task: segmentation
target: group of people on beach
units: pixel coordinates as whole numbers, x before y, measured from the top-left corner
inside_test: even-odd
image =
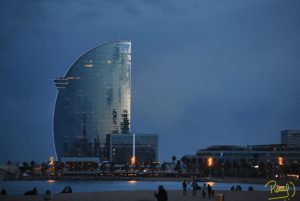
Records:
[[[52,192],[51,191],[47,189],[45,192],[44,197],[43,197],[45,201],[47,201],[52,200],[53,196]],[[34,189],[25,192],[24,195],[38,195],[38,191],[36,187],[32,188]],[[72,193],[72,188],[70,186],[66,186],[61,192],[62,193]],[[7,192],[4,188],[2,189],[0,194],[3,195],[7,195]]]
[[[185,179],[182,184],[183,191],[183,195],[186,196],[187,196],[188,187],[190,187],[192,190],[192,196],[196,196],[197,192],[197,190],[201,190],[202,189],[202,199],[206,199],[206,195],[208,194],[208,199],[214,197],[214,191],[210,185],[211,184],[208,184],[204,183],[202,188],[200,187],[197,182],[195,178],[192,182],[192,183],[188,181],[187,183]]]
[[[44,196],[44,200],[47,201],[52,200],[53,196],[52,192],[48,189],[45,192]],[[37,195],[38,193],[37,189],[36,188],[35,186],[32,190],[28,191],[25,192],[24,195]],[[61,192],[62,193],[72,193],[72,188],[70,186],[66,186]]]
[[[206,195],[208,195],[208,199],[210,199],[214,197],[215,192],[209,184],[204,183],[202,188],[199,186],[195,178],[192,182],[187,182],[185,179],[182,183],[183,192],[183,196],[187,196],[189,186],[192,190],[192,196],[196,196],[197,192],[197,190],[202,190],[202,199],[206,199]],[[168,196],[167,192],[161,184],[158,188],[158,191],[154,193],[155,197],[156,197],[157,201],[168,201]]]

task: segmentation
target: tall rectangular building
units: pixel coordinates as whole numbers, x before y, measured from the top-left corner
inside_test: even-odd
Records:
[[[281,133],[281,144],[289,144],[293,145],[300,146],[300,130],[282,130]]]

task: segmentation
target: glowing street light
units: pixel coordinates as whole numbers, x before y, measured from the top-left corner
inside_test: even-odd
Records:
[[[208,157],[207,162],[208,167],[212,167],[213,165],[213,158],[212,157]]]
[[[135,156],[132,156],[131,161],[131,165],[135,165],[136,161],[136,160]]]
[[[54,158],[55,157],[51,156],[48,161],[49,169],[50,174],[53,175],[54,175],[55,169],[55,165],[54,167],[55,163]]]
[[[283,166],[284,164],[284,158],[280,156],[277,158],[277,161],[279,166]]]

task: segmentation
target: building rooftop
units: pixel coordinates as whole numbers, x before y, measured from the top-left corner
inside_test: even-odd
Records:
[[[244,146],[226,145],[214,145],[210,146],[205,149],[201,149],[196,152],[207,151],[288,151],[295,150],[300,151],[300,147],[296,146],[297,145],[285,144],[267,144],[263,145],[250,145]]]

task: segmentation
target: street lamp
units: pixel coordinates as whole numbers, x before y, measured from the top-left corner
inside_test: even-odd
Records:
[[[49,171],[51,175],[54,175],[55,171],[55,165],[54,167],[55,163],[54,158],[52,155],[49,159],[48,163],[49,167]]]
[[[136,160],[135,156],[132,156],[131,161],[131,165],[135,165],[136,161]]]
[[[284,164],[284,158],[280,156],[277,158],[277,161],[279,166],[283,166]]]
[[[207,162],[208,167],[212,167],[213,165],[213,158],[212,157],[208,157]]]
[[[211,177],[211,171],[213,164],[213,158],[212,157],[208,157],[207,159],[207,163],[209,170],[209,175],[207,176]]]

